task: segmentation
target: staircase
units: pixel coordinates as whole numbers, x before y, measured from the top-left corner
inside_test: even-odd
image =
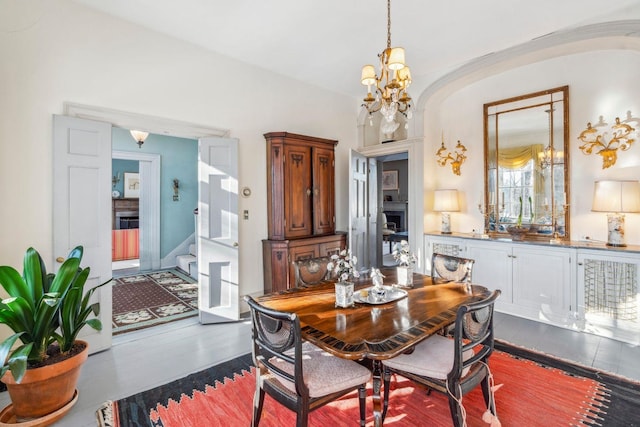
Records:
[[[198,272],[197,253],[195,244],[191,244],[189,247],[189,253],[185,255],[177,255],[176,260],[177,267],[186,273],[193,278],[197,280],[198,278]]]

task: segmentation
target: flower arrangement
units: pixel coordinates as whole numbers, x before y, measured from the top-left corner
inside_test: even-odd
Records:
[[[327,265],[327,269],[333,273],[337,277],[338,281],[346,281],[353,277],[359,277],[359,272],[355,268],[357,262],[357,258],[351,254],[351,250],[343,250],[338,254],[334,254],[331,256],[331,260]]]
[[[402,240],[399,244],[396,243],[394,247],[393,254],[394,259],[398,264],[399,266],[403,266],[410,267],[414,266],[417,261],[417,257],[411,250],[409,244],[406,240]]]

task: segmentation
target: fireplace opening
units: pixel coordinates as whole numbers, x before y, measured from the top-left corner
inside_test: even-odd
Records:
[[[121,211],[115,213],[115,225],[116,229],[135,229],[139,228],[139,213],[136,211]]]

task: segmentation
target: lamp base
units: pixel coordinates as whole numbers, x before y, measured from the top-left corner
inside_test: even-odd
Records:
[[[442,212],[441,217],[441,234],[452,234],[451,230],[450,217],[450,213],[446,212]]]
[[[623,247],[627,246],[625,241],[624,234],[624,214],[614,213],[607,214],[608,232],[608,239],[606,245],[613,247]]]

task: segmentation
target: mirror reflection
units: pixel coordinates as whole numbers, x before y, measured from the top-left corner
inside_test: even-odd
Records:
[[[568,85],[491,103],[484,105],[485,137],[485,182],[484,205],[479,208],[485,215],[485,231],[489,234],[514,233],[519,231],[532,239],[569,239],[569,233],[569,197],[568,166]]]

